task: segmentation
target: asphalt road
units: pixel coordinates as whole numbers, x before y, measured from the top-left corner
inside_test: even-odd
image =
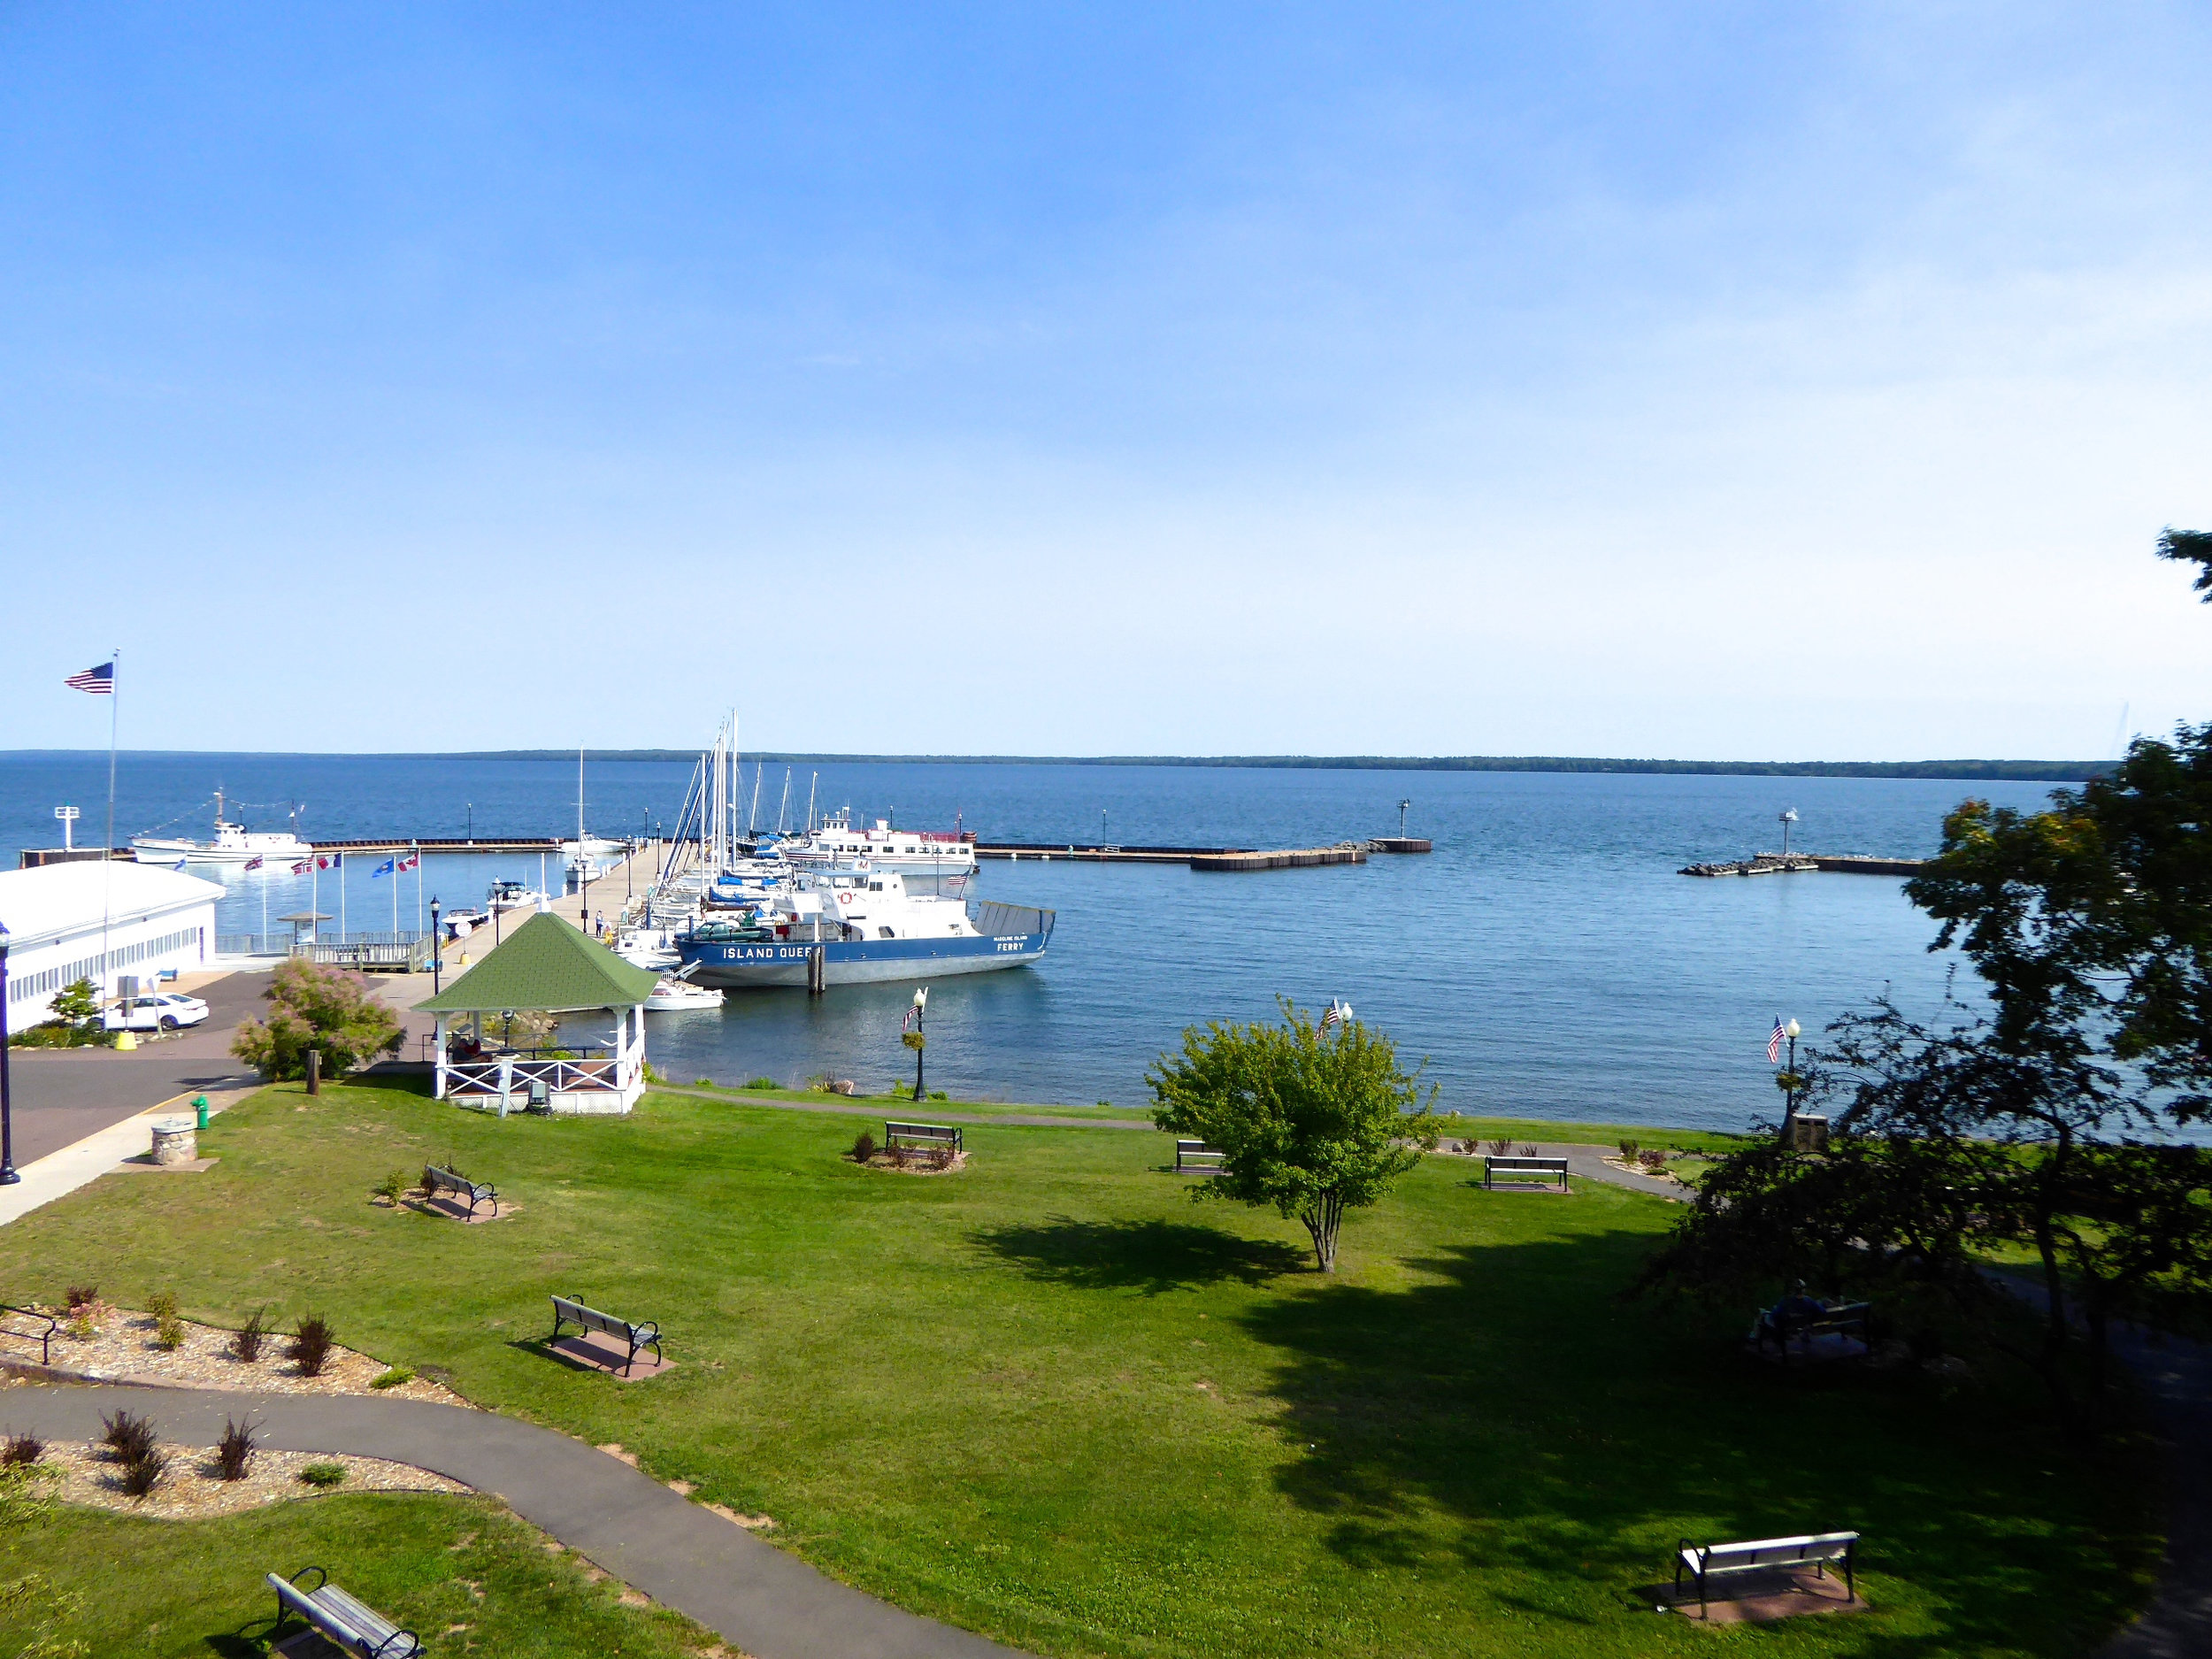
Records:
[[[50,1050],[12,1049],[9,1054],[14,1162],[19,1167],[180,1094],[249,1082],[253,1075],[228,1053],[233,1034],[240,1021],[260,1010],[265,974],[244,972],[185,988],[211,1004],[210,1019],[191,1031],[150,1042],[129,1053],[104,1049]]]

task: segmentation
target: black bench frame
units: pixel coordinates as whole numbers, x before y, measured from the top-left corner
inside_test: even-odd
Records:
[[[316,1599],[326,1587],[389,1625],[393,1622],[329,1583],[326,1570],[312,1564],[293,1574],[288,1581],[273,1571],[265,1575],[265,1580],[277,1594],[278,1617],[268,1640],[273,1648],[290,1616],[296,1613],[304,1625],[318,1631],[342,1648],[371,1659],[412,1659],[423,1650],[416,1632],[396,1626],[381,1641],[369,1644],[366,1633],[355,1631]],[[299,1583],[310,1574],[317,1575],[317,1584],[309,1589]]]
[[[576,1324],[580,1329],[624,1339],[628,1349],[622,1370],[633,1367],[641,1350],[650,1348],[657,1363],[664,1363],[660,1330],[656,1321],[635,1324],[595,1310],[578,1299],[554,1294],[550,1296],[555,1314],[555,1324],[549,1342],[558,1340],[564,1324]]]
[[[1489,1154],[1485,1156],[1484,1190],[1495,1190],[1494,1177],[1499,1174],[1557,1176],[1557,1192],[1570,1192],[1568,1161],[1565,1157]],[[1509,1183],[1509,1187],[1539,1187],[1539,1190],[1548,1190],[1548,1181],[1539,1184],[1517,1181]]]
[[[473,1217],[480,1202],[489,1204],[496,1216],[498,1206],[496,1189],[491,1184],[474,1182],[457,1172],[433,1165],[426,1165],[424,1174],[433,1196],[447,1194],[469,1199],[469,1216]]]
[[[1701,1617],[1708,1614],[1708,1575],[1759,1571],[1812,1561],[1824,1578],[1828,1561],[1839,1561],[1846,1579],[1847,1598],[1855,1602],[1855,1550],[1861,1533],[1847,1532],[1701,1546],[1686,1538],[1678,1539],[1675,1556],[1673,1594],[1678,1602],[1681,1598],[1681,1578],[1686,1567],[1692,1572],[1699,1594]],[[1726,1556],[1740,1552],[1748,1558],[1711,1564],[1712,1555]]]
[[[58,1328],[58,1321],[54,1316],[38,1310],[0,1303],[0,1317],[13,1316],[27,1319],[45,1321],[43,1330],[12,1330],[0,1324],[0,1335],[27,1340],[37,1340],[41,1344],[41,1366],[50,1364],[50,1339]]]
[[[964,1150],[962,1129],[956,1125],[943,1125],[887,1120],[885,1124],[885,1145],[887,1149],[895,1148],[902,1143],[931,1147],[946,1147],[956,1154]]]
[[[1763,1353],[1771,1340],[1784,1365],[1789,1361],[1789,1344],[1793,1340],[1830,1333],[1855,1337],[1870,1353],[1871,1303],[1861,1302],[1825,1308],[1819,1313],[1785,1317],[1777,1323],[1771,1309],[1761,1310],[1754,1325],[1755,1352]]]

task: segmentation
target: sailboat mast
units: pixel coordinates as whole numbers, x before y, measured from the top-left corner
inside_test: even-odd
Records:
[[[780,837],[786,833],[786,820],[789,801],[791,780],[791,769],[787,767],[783,787],[782,797],[780,803],[777,833]]]

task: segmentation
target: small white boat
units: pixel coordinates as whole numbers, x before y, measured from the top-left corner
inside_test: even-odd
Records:
[[[722,1006],[724,991],[693,985],[682,979],[664,977],[658,983],[643,1005],[648,1012],[685,1011]]]
[[[632,929],[620,934],[613,948],[617,955],[636,966],[656,972],[671,971],[680,965],[680,954],[675,945],[672,934],[665,928],[653,929]]]
[[[545,895],[518,879],[502,879],[495,882],[488,893],[487,906],[491,911],[504,911],[518,909],[541,909],[545,900]]]

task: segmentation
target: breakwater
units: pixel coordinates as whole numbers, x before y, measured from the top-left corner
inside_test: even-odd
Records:
[[[1746,876],[1797,872],[1821,872],[1910,877],[1922,872],[1924,861],[1847,855],[1821,855],[1762,853],[1743,860],[1721,863],[1694,864],[1682,868],[1678,873],[1701,877]]]
[[[1366,863],[1371,853],[1409,854],[1431,852],[1432,844],[1427,840],[1401,837],[1344,841],[1320,848],[1261,849],[1228,847],[1129,846],[1117,844],[975,842],[976,857],[1014,861],[1149,864],[1179,864],[1202,872],[1249,872]]]

